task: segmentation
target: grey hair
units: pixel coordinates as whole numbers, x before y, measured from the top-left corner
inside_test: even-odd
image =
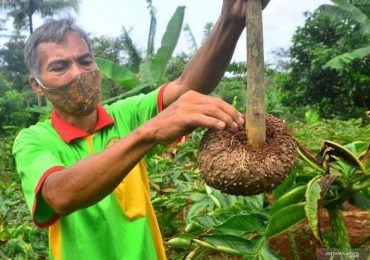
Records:
[[[88,39],[87,33],[74,23],[76,22],[71,18],[62,18],[64,19],[56,20],[50,19],[46,21],[43,25],[39,27],[31,34],[26,43],[24,51],[24,55],[25,61],[30,70],[30,73],[34,76],[40,78],[40,59],[37,48],[40,43],[46,43],[50,42],[55,43],[60,43],[64,41],[66,36],[68,32],[74,32],[83,39],[86,43],[88,47],[90,54],[92,54],[91,45]]]

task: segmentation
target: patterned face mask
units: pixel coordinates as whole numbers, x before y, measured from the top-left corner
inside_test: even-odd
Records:
[[[45,91],[46,97],[48,98],[55,108],[59,109],[59,110],[74,116],[85,116],[91,114],[96,108],[101,98],[101,93],[100,88],[102,79],[101,74],[99,70],[94,70],[94,71],[83,73],[78,75],[73,79],[67,83],[63,85],[56,88],[50,88],[43,85],[39,79],[35,78],[38,83]]]

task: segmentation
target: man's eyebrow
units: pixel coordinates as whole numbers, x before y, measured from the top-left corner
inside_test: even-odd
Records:
[[[76,59],[81,60],[82,60],[86,58],[92,58],[92,55],[88,52],[86,53],[85,53],[81,55]]]

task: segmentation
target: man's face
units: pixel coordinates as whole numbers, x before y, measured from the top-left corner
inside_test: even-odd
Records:
[[[96,64],[89,52],[86,42],[75,33],[72,32],[67,35],[65,40],[61,43],[43,43],[38,46],[38,52],[40,59],[40,78],[31,77],[30,82],[33,89],[37,94],[42,96],[46,95],[57,111],[77,116],[81,116],[88,115],[94,111],[101,98],[100,86],[101,82],[101,76]]]
[[[98,69],[98,68],[90,53],[86,42],[73,32],[67,34],[65,41],[58,43],[53,43],[51,42],[38,44],[38,52],[40,59],[40,75],[42,83],[49,88],[57,87],[65,84],[81,73],[88,72]]]

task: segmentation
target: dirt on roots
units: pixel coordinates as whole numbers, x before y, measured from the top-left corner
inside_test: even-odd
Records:
[[[282,182],[287,175],[294,167],[297,157],[296,148],[296,144],[290,130],[286,124],[277,118],[270,115],[266,115],[266,141],[262,148],[255,149],[248,143],[245,128],[221,130],[208,130],[202,139],[198,154],[199,169],[203,178],[208,185],[229,194],[240,195],[252,195],[270,191]]]

